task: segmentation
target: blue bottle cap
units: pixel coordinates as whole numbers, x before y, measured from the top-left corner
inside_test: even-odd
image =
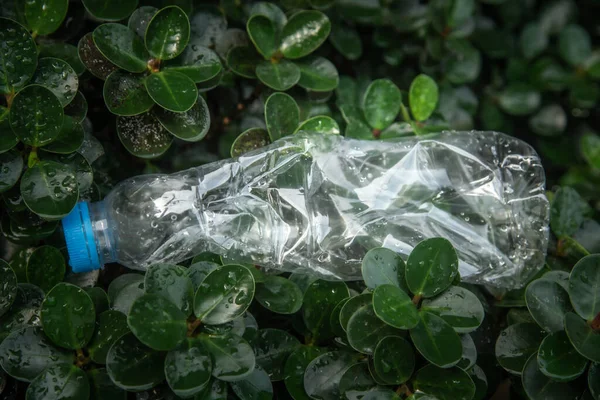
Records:
[[[69,214],[62,219],[63,230],[69,256],[69,263],[74,273],[88,272],[102,267],[100,262],[94,237],[88,204],[87,202],[79,202]]]

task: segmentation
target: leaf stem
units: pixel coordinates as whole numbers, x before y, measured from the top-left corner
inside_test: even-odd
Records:
[[[401,101],[400,106],[402,115],[405,122],[411,123],[412,121],[409,114],[408,110]]]
[[[422,298],[422,295],[420,294],[416,294],[412,299],[412,303],[416,306],[418,307]]]
[[[9,108],[10,109],[16,93],[15,92],[13,89],[11,92],[5,95],[5,97],[7,104],[7,108]]]
[[[39,160],[37,152],[37,147],[33,145],[29,154],[28,161],[28,167],[30,168],[34,166]]]
[[[595,331],[600,332],[600,311],[592,320],[588,322],[589,325],[593,331]]]
[[[406,384],[401,384],[403,385],[399,386],[395,392],[399,395],[404,395],[407,397],[411,396],[413,394],[412,392]]]
[[[191,318],[194,318],[193,321],[188,321],[188,325],[187,334],[188,337],[192,337],[193,336],[195,331],[201,324],[202,323],[201,320],[193,317]]]
[[[152,58],[148,61],[147,66],[151,73],[156,73],[160,71],[161,61],[160,59]]]

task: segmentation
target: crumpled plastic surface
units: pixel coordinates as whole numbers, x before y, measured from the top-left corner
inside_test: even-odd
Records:
[[[545,196],[545,176],[538,154],[524,142],[500,133],[472,131],[468,132],[445,132],[426,136],[401,138],[394,141],[360,141],[333,135],[301,133],[281,139],[267,147],[246,154],[236,159],[225,160],[169,175],[150,175],[133,178],[120,184],[105,200],[120,262],[133,268],[143,269],[158,262],[178,262],[205,251],[221,254],[227,262],[247,262],[269,268],[316,275],[326,279],[360,280],[362,258],[369,249],[382,245],[407,256],[417,243],[429,237],[445,237],[455,246],[459,257],[459,271],[463,281],[505,288],[521,287],[543,266],[548,238],[549,204]]]

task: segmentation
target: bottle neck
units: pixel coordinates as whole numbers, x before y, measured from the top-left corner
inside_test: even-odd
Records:
[[[114,237],[104,202],[100,201],[101,202],[90,203],[89,208],[91,223],[98,255],[101,265],[117,261]]]

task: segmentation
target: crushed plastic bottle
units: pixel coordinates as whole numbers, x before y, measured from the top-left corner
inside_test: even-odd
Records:
[[[543,266],[548,238],[549,204],[545,196],[545,175],[539,158],[532,147],[521,141],[497,132],[445,132],[428,136],[400,138],[395,141],[361,141],[334,135],[302,133],[281,139],[268,146],[236,158],[216,162],[169,175],[145,175],[122,181],[102,202],[79,204],[63,221],[71,265],[76,273],[97,268],[109,262],[118,262],[128,267],[142,270],[155,263],[177,263],[206,251],[222,255],[229,262],[245,262],[281,270],[312,274],[327,279],[361,279],[361,259],[369,249],[379,246],[387,247],[407,256],[417,243],[429,237],[445,237],[455,246],[460,259],[459,270],[464,281],[506,288],[520,287]]]

